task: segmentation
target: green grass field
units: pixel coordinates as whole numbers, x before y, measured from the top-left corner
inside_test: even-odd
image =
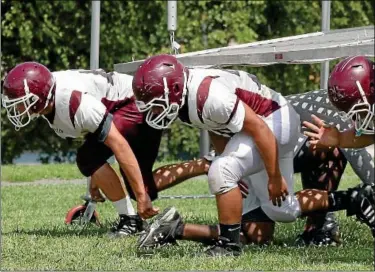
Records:
[[[43,164],[39,165],[5,165],[1,166],[1,180],[4,181],[17,182],[32,181],[46,179],[61,179],[65,180],[76,179],[82,179],[83,177],[75,164]],[[156,162],[155,165],[155,169],[162,165],[176,163],[172,161],[170,162],[162,162],[164,163]],[[119,174],[118,168],[118,164],[114,165],[114,167]]]
[[[62,185],[41,185],[5,186],[1,188],[2,233],[1,256],[1,270],[119,270],[125,271],[134,270],[373,270],[374,246],[370,232],[365,225],[360,224],[352,218],[346,218],[344,213],[338,213],[339,217],[343,241],[343,245],[336,247],[314,247],[300,248],[292,246],[296,236],[303,228],[303,219],[294,223],[277,225],[275,243],[267,247],[248,246],[240,258],[207,258],[200,255],[205,248],[198,243],[182,241],[179,245],[160,249],[152,257],[140,256],[136,250],[136,236],[123,239],[111,239],[107,237],[106,232],[112,221],[116,219],[116,212],[108,201],[97,206],[104,228],[91,226],[81,232],[76,228],[63,224],[66,213],[71,207],[83,203],[78,197],[85,193],[85,185],[60,184]],[[161,199],[154,204],[162,209],[172,205],[176,206],[183,216],[186,222],[202,223],[215,223],[217,218],[214,199],[182,200],[171,200]],[[17,169],[18,178],[13,178],[9,171],[12,167],[2,167],[2,180],[31,180],[44,172],[42,179],[57,178],[72,179],[74,166],[61,167],[58,171],[45,172],[36,166],[27,169],[29,178],[24,177],[26,170],[21,167]],[[203,180],[191,180],[165,191],[160,195],[208,194],[207,181]],[[357,184],[358,180],[351,170],[347,170],[341,186],[343,188]],[[297,175],[296,190],[300,189],[300,182]],[[78,175],[73,178],[82,178]]]

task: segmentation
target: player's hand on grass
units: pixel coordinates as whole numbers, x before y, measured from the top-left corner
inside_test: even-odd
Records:
[[[314,148],[326,148],[339,146],[339,141],[340,133],[337,128],[326,124],[323,120],[314,115],[311,115],[313,123],[306,121],[302,123],[304,127],[308,128],[308,131],[305,131],[304,134],[309,137],[309,142]]]
[[[269,198],[272,201],[273,205],[278,206],[280,207],[282,203],[286,198],[286,197],[289,193],[288,192],[286,180],[281,176],[278,177],[270,177],[268,182],[268,186]]]
[[[152,217],[158,214],[159,212],[159,208],[155,207],[152,206],[152,203],[148,194],[144,194],[146,195],[143,195],[137,199],[137,209],[138,213],[143,219],[147,219]]]

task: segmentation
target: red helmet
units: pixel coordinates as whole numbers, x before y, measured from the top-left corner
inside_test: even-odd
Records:
[[[51,72],[43,65],[36,62],[25,62],[14,67],[7,75],[4,81],[2,99],[3,107],[6,108],[8,117],[17,130],[22,127],[26,126],[33,118],[37,117],[40,112],[47,107],[53,95],[55,87],[55,80]]]
[[[356,56],[354,57],[348,57],[337,64],[331,73],[328,82],[328,95],[331,102],[336,108],[340,110],[343,118],[347,120],[353,120],[357,134],[366,133],[374,134],[374,107],[375,94],[374,89],[375,87],[374,82],[375,64],[364,56]]]
[[[177,118],[179,109],[184,105],[188,72],[188,69],[181,64],[174,56],[164,54],[147,58],[139,67],[134,75],[132,85],[136,100],[137,107],[140,112],[144,112],[148,111],[146,118],[146,122],[152,127],[158,129],[165,129]],[[152,110],[153,107],[157,107],[161,108],[161,112],[155,114]]]

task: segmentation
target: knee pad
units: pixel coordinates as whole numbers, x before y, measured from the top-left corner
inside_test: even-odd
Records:
[[[212,194],[216,195],[225,193],[237,187],[237,184],[241,177],[241,176],[235,173],[238,167],[236,162],[234,158],[227,156],[225,157],[220,157],[214,160],[211,165],[208,174],[208,180],[210,191]]]
[[[261,206],[262,209],[267,216],[274,221],[279,222],[283,222],[287,223],[290,222],[294,222],[301,214],[301,208],[296,196],[292,195],[288,195],[285,201],[284,200],[281,207],[275,206],[273,205],[271,201],[270,201],[266,203],[262,203]]]

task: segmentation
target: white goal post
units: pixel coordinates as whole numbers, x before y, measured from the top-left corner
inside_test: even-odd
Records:
[[[370,26],[342,29],[311,33],[256,42],[218,48],[199,51],[175,55],[185,65],[189,67],[225,67],[234,65],[257,66],[271,65],[280,63],[285,64],[306,64],[319,63],[348,56],[357,55],[362,55],[370,57],[374,57],[374,25]],[[144,59],[125,63],[119,63],[114,65],[114,70],[123,73],[133,74]]]

